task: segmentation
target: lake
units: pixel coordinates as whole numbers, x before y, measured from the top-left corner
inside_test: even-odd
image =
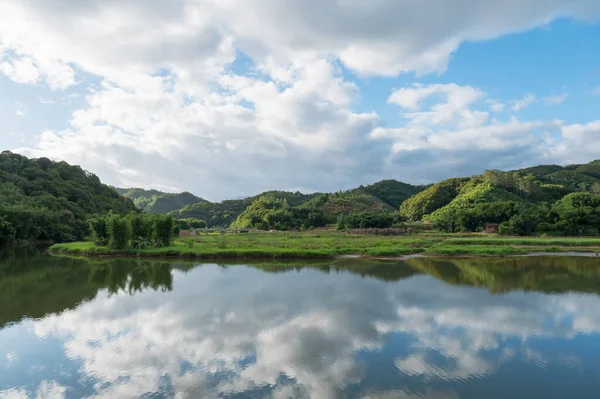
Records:
[[[351,259],[320,263],[259,263],[243,265],[200,264],[149,260],[93,260],[52,257],[31,247],[0,253],[0,398],[364,398],[528,398],[599,398],[600,386],[600,259],[579,257],[530,257],[495,259],[441,259],[419,258],[389,263]]]

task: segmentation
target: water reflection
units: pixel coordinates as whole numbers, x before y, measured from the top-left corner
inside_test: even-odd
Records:
[[[0,266],[0,318],[0,371],[0,397],[34,397],[50,393],[51,397],[80,397],[281,398],[438,398],[571,397],[595,397],[600,384],[598,362],[600,351],[599,261],[592,258],[529,258],[479,261],[475,260],[416,259],[394,264],[347,260],[331,264],[297,265],[267,264],[247,266],[172,264],[133,260],[112,261],[51,258],[33,253],[26,256],[18,254]]]

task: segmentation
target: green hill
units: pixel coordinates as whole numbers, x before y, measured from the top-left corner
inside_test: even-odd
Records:
[[[291,206],[299,206],[309,201],[320,194],[303,194],[299,192],[268,191],[255,196],[243,199],[231,200],[227,200],[217,203],[205,201],[184,206],[183,208],[170,212],[170,214],[177,218],[193,218],[203,220],[211,227],[228,227],[254,202],[264,196],[284,200]]]
[[[368,186],[364,187],[364,191],[382,201],[393,208],[398,209],[403,202],[414,195],[426,189],[426,186],[416,186],[394,180],[383,180]]]
[[[518,171],[506,172],[495,170],[486,170],[482,176],[475,176],[470,179],[451,179],[441,182],[405,201],[400,208],[400,214],[411,220],[423,220],[431,223],[436,227],[449,232],[466,231],[481,231],[486,224],[495,223],[500,225],[500,234],[518,234],[541,233],[557,235],[600,235],[600,184],[593,175],[598,167],[595,162],[585,165],[572,165],[565,167],[554,165],[539,166]]]
[[[587,191],[592,190],[595,184],[600,184],[600,159],[586,164],[579,164],[563,166],[555,165],[543,165],[512,171],[524,174],[532,174],[538,180],[545,183],[562,185],[571,190],[580,190]]]
[[[32,159],[9,152],[1,152],[0,157],[0,243],[15,240],[54,240],[63,242],[83,239],[88,233],[87,220],[92,214],[114,212],[122,215],[135,210],[133,202],[121,196],[108,186],[101,183],[98,177],[76,166],[72,166],[64,162],[53,162],[46,158]]]
[[[194,195],[188,192],[178,193],[166,193],[155,190],[146,190],[138,188],[125,189],[115,188],[117,192],[125,197],[130,198],[134,203],[136,207],[149,213],[154,213],[165,214],[185,207],[189,205],[200,203],[208,203],[209,201]]]
[[[319,199],[313,201],[314,205],[325,213],[326,216],[334,218],[341,214],[347,215],[351,213],[371,211],[380,212],[394,212],[397,210],[379,198],[367,192],[365,188],[358,188],[349,191],[326,194]]]
[[[323,212],[324,215],[332,224],[340,213],[346,215],[351,213],[372,211],[394,213],[400,204],[412,195],[422,190],[424,186],[415,186],[393,180],[385,180],[375,184],[346,191],[342,191],[329,194],[325,193],[303,194],[298,192],[268,191],[249,198],[234,200],[228,200],[218,203],[205,202],[188,205],[170,213],[177,218],[193,218],[205,220],[209,226],[229,226],[253,203],[264,197],[279,201],[285,200],[290,207],[298,207],[303,205],[307,208],[313,208]],[[235,226],[248,227],[247,216],[256,212],[251,209]]]
[[[461,187],[470,180],[467,178],[452,178],[433,185],[409,198],[400,205],[400,215],[411,221],[420,221],[424,216],[429,214],[442,207],[447,205],[458,196]]]
[[[566,224],[559,214],[566,216],[569,212],[594,214],[584,203],[594,203],[595,199],[589,196],[600,194],[600,161],[594,161],[587,164],[562,166],[558,165],[541,165],[508,172],[489,170],[478,176],[448,179],[429,186],[416,186],[389,179],[350,190],[331,193],[302,194],[298,192],[270,191],[248,198],[212,203],[188,193],[166,194],[153,190],[131,189],[117,189],[120,193],[133,200],[138,207],[148,212],[169,213],[177,218],[192,218],[204,220],[211,227],[233,227],[314,226],[321,224],[323,217],[329,225],[350,215],[371,219],[378,214],[388,214],[393,216],[394,223],[398,223],[400,218],[409,222],[426,221],[440,229],[450,231],[481,231],[486,224],[493,223],[502,224],[502,232],[517,234],[544,232],[552,234],[593,234],[600,226],[593,226],[593,215],[584,217],[586,223]],[[586,193],[586,197],[573,206],[573,201],[562,205],[558,203],[573,193]]]

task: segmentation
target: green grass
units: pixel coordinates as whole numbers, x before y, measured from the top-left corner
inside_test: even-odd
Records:
[[[422,248],[400,247],[390,248],[375,248],[365,251],[364,255],[372,257],[397,257],[405,255],[415,254],[424,252],[426,249]]]
[[[427,254],[444,255],[473,255],[477,256],[492,255],[496,255],[501,256],[523,254],[527,252],[521,249],[505,246],[501,246],[469,245],[449,245],[445,243],[439,245],[435,245],[429,248],[426,252]]]
[[[597,251],[596,246],[600,247],[600,238],[525,238],[517,237],[497,238],[467,237],[456,235],[430,234],[403,236],[386,236],[352,235],[335,231],[317,231],[319,232],[255,233],[239,235],[205,235],[192,237],[193,245],[190,249],[185,239],[177,240],[171,246],[163,248],[150,248],[143,250],[128,249],[116,251],[87,242],[57,244],[51,247],[52,252],[73,255],[98,256],[138,256],[161,257],[183,257],[193,259],[230,259],[244,258],[267,259],[330,259],[342,255],[362,255],[370,257],[394,257],[425,252],[434,255],[511,255],[538,252],[563,252],[572,249],[578,251]]]
[[[454,238],[445,240],[443,244],[454,245],[510,245],[533,246],[581,246],[583,247],[600,246],[600,238],[581,238],[577,237],[569,238],[525,238],[509,237],[507,238]]]
[[[353,254],[371,256],[388,256],[393,257],[409,254],[423,252],[424,248],[444,239],[440,237],[391,237],[356,235],[352,235],[336,232],[320,232],[318,233],[261,233],[242,235],[205,235],[190,238],[194,241],[193,247],[189,248],[185,240],[176,240],[171,246],[163,248],[112,250],[106,247],[98,247],[88,242],[57,244],[50,248],[51,252],[75,255],[104,256],[116,255],[125,256],[174,256],[199,259],[222,258],[265,258],[288,259],[299,258],[311,259],[334,258],[340,255]]]

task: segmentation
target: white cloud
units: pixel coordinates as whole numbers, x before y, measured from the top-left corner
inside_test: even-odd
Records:
[[[26,56],[14,56],[2,62],[2,54],[0,51],[0,73],[2,73],[15,82],[33,84],[37,83],[41,80],[44,80],[52,90],[63,90],[75,84],[74,72],[72,68],[68,65],[46,60],[37,61],[30,57]]]
[[[28,110],[26,105],[16,102],[15,105],[17,109],[16,110],[15,114],[20,117],[24,116],[26,115]]]
[[[466,146],[458,142],[439,144],[435,137],[474,139],[483,126],[482,137],[494,137],[487,148],[500,141],[502,123],[493,118],[505,106],[476,88],[449,84],[407,87],[394,93],[389,102],[402,106],[409,124],[383,128],[383,122],[375,112],[355,112],[360,90],[341,69],[345,67],[359,75],[393,75],[414,70],[418,74],[444,72],[452,53],[465,41],[485,40],[547,23],[558,17],[588,18],[600,12],[597,1],[539,0],[486,2],[463,0],[456,4],[432,0],[416,3],[382,0],[367,2],[352,0],[299,1],[259,0],[241,2],[232,0],[120,1],[82,0],[75,5],[68,0],[13,0],[0,2],[0,72],[19,83],[46,85],[56,91],[76,86],[87,95],[64,130],[40,132],[38,143],[18,150],[32,156],[45,156],[80,164],[111,184],[191,191],[214,200],[270,189],[328,190],[350,187],[388,177],[414,181],[437,179],[440,173],[462,173],[467,166],[462,152],[443,156],[446,164],[436,170],[429,159],[438,155],[433,152],[418,157],[432,167],[415,166],[413,171],[398,169],[398,153],[410,151],[453,151]],[[502,155],[503,163],[512,165],[519,160],[532,160],[530,145],[520,151],[513,145],[514,155]],[[242,72],[235,62],[243,54],[253,59],[251,70]],[[478,171],[499,159],[482,153]],[[533,121],[522,126],[538,130],[554,123]],[[529,145],[532,134],[529,130],[519,142]],[[539,151],[537,157],[544,157],[552,151]],[[518,121],[507,124],[514,131]],[[428,102],[441,99],[433,108]],[[74,105],[67,99],[61,106]]]
[[[542,99],[545,104],[548,105],[559,105],[563,103],[566,99],[568,96],[565,92],[564,94],[551,96],[546,97]]]
[[[514,101],[512,106],[511,109],[516,112],[520,111],[525,108],[527,107],[536,101],[536,97],[532,94],[526,94],[525,97],[519,100]]]
[[[490,105],[490,109],[495,112],[499,112],[503,111],[506,107],[506,105],[496,100],[492,99],[487,99],[486,102]]]
[[[499,122],[490,118],[490,114],[483,110],[485,103],[491,103],[485,93],[477,89],[453,84],[445,85],[434,84],[429,86],[417,85],[397,90],[389,97],[389,101],[410,111],[402,114],[408,121],[405,128],[376,128],[370,136],[375,139],[391,139],[395,141],[394,148],[397,152],[408,150],[434,150],[453,151],[475,149],[482,151],[496,151],[511,150],[540,144],[540,131],[556,131],[563,124],[559,121],[542,121],[524,122],[513,119],[507,122]],[[427,106],[422,105],[427,101]]]
[[[14,388],[6,390],[0,391],[0,397],[7,399],[60,399],[65,398],[65,395],[68,389],[65,387],[60,385],[53,381],[49,382],[50,381],[43,380],[38,387],[35,393],[32,395],[27,390]]]

